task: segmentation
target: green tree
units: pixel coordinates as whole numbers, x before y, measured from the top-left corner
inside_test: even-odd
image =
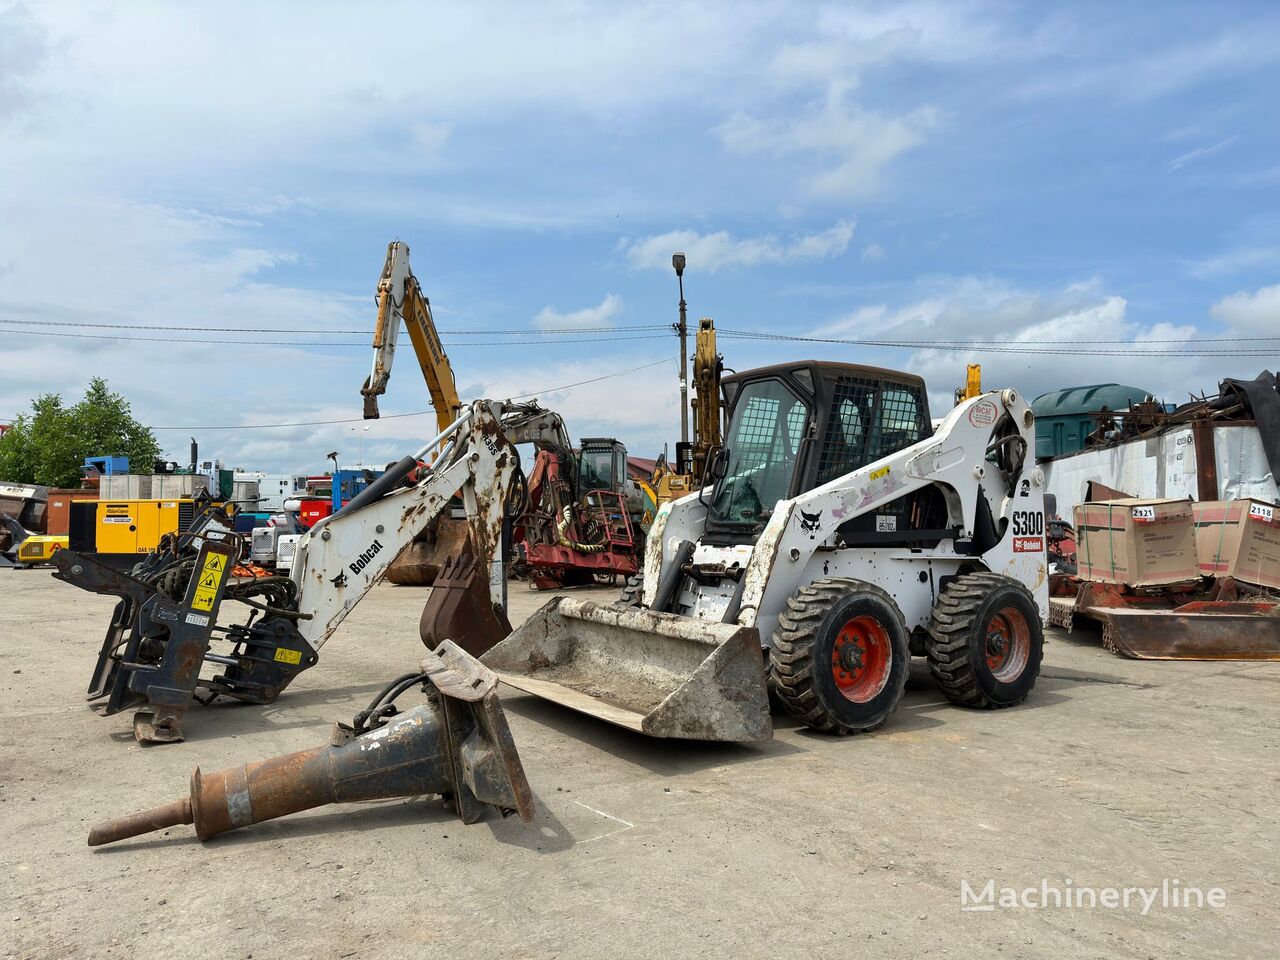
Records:
[[[0,480],[63,487],[79,486],[83,461],[88,456],[127,456],[135,472],[149,472],[161,450],[152,431],[133,417],[128,402],[122,395],[112,392],[104,378],[92,378],[82,400],[68,408],[59,394],[43,394],[32,401],[32,414],[18,417],[0,440]]]

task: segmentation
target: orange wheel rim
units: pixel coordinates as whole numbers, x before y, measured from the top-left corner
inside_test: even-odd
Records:
[[[838,690],[845,699],[855,703],[866,703],[878,695],[887,684],[892,660],[891,644],[888,633],[878,619],[870,616],[857,616],[848,621],[840,631],[833,646],[831,664],[832,676]]]
[[[1022,612],[1010,605],[996,612],[989,623],[986,634],[984,652],[988,669],[997,681],[1005,683],[1014,681],[1023,673],[1030,659],[1031,639],[1030,625]]]

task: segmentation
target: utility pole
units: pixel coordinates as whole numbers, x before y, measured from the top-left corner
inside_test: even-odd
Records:
[[[683,252],[675,252],[671,260],[678,279],[680,293],[679,310],[679,322],[672,328],[677,331],[680,341],[680,360],[679,371],[681,422],[681,442],[688,450],[689,438],[689,414],[687,364],[687,307],[683,292],[682,278],[686,263],[686,258]]]

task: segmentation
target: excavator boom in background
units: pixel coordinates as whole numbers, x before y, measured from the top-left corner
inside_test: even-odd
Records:
[[[373,341],[374,354],[371,372],[361,390],[365,419],[377,419],[379,415],[377,398],[385,393],[392,370],[401,319],[405,324],[436,413],[439,431],[444,431],[462,413],[462,404],[457,391],[454,375],[433,320],[430,304],[410,266],[408,244],[394,240],[389,245],[376,296],[378,309]]]
[[[696,394],[690,404],[693,414],[693,439],[688,447],[678,446],[677,461],[674,467],[663,457],[659,459],[649,480],[637,480],[644,498],[644,520],[646,527],[662,505],[686,495],[701,485],[706,465],[714,451],[722,445],[723,406],[721,392],[721,378],[723,371],[723,356],[718,353],[714,320],[705,316],[699,322],[696,338],[692,380]]]

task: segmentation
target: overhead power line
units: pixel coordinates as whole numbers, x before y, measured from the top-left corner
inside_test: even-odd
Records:
[[[1073,356],[1081,357],[1096,356],[1139,357],[1162,356],[1235,356],[1268,357],[1280,355],[1280,345],[1268,348],[1214,349],[1194,349],[1200,342],[1213,343],[1213,340],[1125,341],[1090,341],[1105,344],[1124,344],[1128,349],[1055,348],[1054,341],[1041,341],[1051,345],[1043,347],[1031,344],[1013,346],[975,341],[950,341],[932,340],[924,341],[863,339],[774,334],[750,331],[717,330],[718,337],[729,339],[818,343],[899,349],[926,350],[976,351],[990,353]],[[1141,349],[1146,346],[1166,343],[1182,344],[1193,349]],[[1280,338],[1240,338],[1261,341],[1280,340]]]
[[[1216,356],[1269,357],[1280,353],[1280,337],[1215,337],[1188,339],[1114,340],[1091,340],[1086,346],[1072,340],[1043,340],[1025,344],[968,340],[930,340],[823,337],[773,333],[721,327],[717,334],[726,339],[819,343],[906,350],[930,349],[1030,355],[1135,357],[1156,354],[1166,356]],[[360,334],[360,330],[320,330],[305,328],[226,327],[101,323],[85,321],[53,321],[0,318],[0,325],[43,328],[6,330],[9,334],[130,342],[182,343],[290,347],[315,347],[370,348],[370,341],[257,340],[221,338],[126,336],[46,330],[47,326],[177,333],[204,332],[276,335],[306,333],[322,336]],[[497,328],[486,330],[443,330],[451,348],[508,346],[526,346],[662,339],[671,335],[668,324],[646,324],[623,327],[550,328],[544,329]],[[499,340],[453,339],[499,335]],[[1242,344],[1238,347],[1219,346],[1228,344]]]
[[[350,418],[299,422],[260,424],[202,425],[156,426],[152,430],[204,431],[217,430],[243,430],[332,425],[368,422],[361,418]],[[505,398],[511,400],[520,400],[571,389],[581,386],[625,376],[666,363],[675,363],[675,357],[667,357],[628,369],[570,383],[546,388]],[[434,408],[406,413],[382,415],[379,419],[396,419],[436,414]]]
[[[335,347],[371,349],[370,341],[299,341],[253,340],[221,338],[157,337],[139,337],[37,330],[4,330],[6,334],[82,339],[91,339],[115,342],[138,342],[163,343],[173,345],[192,344],[248,345],[264,347]],[[529,346],[546,346],[575,343],[592,343],[666,339],[671,333],[611,336],[585,336],[550,339],[509,339],[489,341],[475,340],[448,343],[449,348]]]
[[[0,324],[129,330],[183,332],[218,332],[276,334],[343,335],[365,335],[367,339],[371,331],[367,329],[270,328],[258,327],[234,327],[109,323],[82,321],[64,321],[0,318]],[[440,335],[457,336],[507,335],[544,336],[591,333],[617,333],[621,328],[606,326],[590,327],[530,328],[505,328],[470,330],[439,329]],[[627,330],[668,330],[671,324],[628,325]]]

